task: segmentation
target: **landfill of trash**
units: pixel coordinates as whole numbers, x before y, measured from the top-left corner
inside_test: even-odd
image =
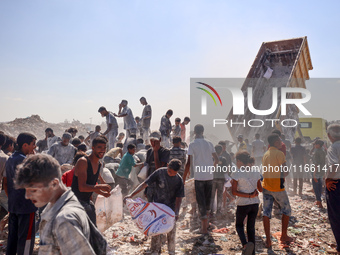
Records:
[[[61,123],[49,123],[41,119],[40,115],[31,115],[30,117],[22,118],[17,118],[12,121],[0,123],[0,130],[7,134],[11,136],[16,137],[22,132],[28,132],[32,133],[39,139],[44,138],[45,133],[45,129],[49,127],[53,129],[55,135],[60,136],[64,133],[67,128],[73,127],[77,128],[78,132],[77,135],[87,135],[89,130],[94,130],[95,125],[87,123],[88,124],[84,124],[77,120],[74,120],[71,122],[66,121]]]
[[[271,220],[272,246],[270,250],[265,247],[265,235],[260,211],[256,223],[256,254],[328,254],[327,250],[334,248],[335,240],[329,224],[325,199],[323,196],[323,205],[326,209],[320,209],[314,204],[315,197],[310,183],[304,183],[303,196],[294,195],[288,190],[292,213],[289,224],[288,232],[295,240],[289,245],[284,245],[279,242],[279,234],[281,230],[281,216],[279,210],[273,210],[273,216]],[[211,218],[209,228],[210,234],[206,236],[199,234],[200,228],[200,221],[197,215],[190,212],[190,203],[194,201],[192,194],[187,194],[187,202],[183,201],[182,208],[187,204],[187,209],[181,209],[179,218],[176,224],[177,229],[176,236],[176,254],[193,254],[197,255],[210,254],[242,254],[242,249],[241,244],[235,229],[235,214],[236,206],[234,202],[229,203],[224,209],[222,217]],[[125,205],[123,219],[109,227],[104,233],[108,243],[109,249],[108,254],[150,254],[150,246],[151,238],[144,235],[133,221]],[[15,136],[23,131],[30,131],[39,136],[43,135],[45,128],[50,127],[59,135],[71,126],[76,126],[81,134],[86,131],[89,124],[82,124],[76,121],[69,123],[51,124],[44,121],[37,115],[32,115],[31,117],[23,119],[15,119],[14,121],[6,123],[0,123],[0,130]],[[0,235],[0,254],[4,254],[6,247],[8,229],[6,228]],[[106,168],[114,173],[119,164],[115,162],[107,163]],[[38,254],[39,244],[39,234],[37,234],[35,242],[35,250],[34,254]],[[162,254],[167,254],[167,246],[163,244]],[[187,183],[186,188],[188,188],[190,183]],[[261,193],[260,200],[262,201]]]
[[[292,215],[290,219],[288,231],[289,235],[293,237],[294,241],[289,245],[282,245],[278,240],[281,229],[281,216],[279,210],[273,210],[273,216],[271,222],[272,244],[272,249],[265,248],[265,235],[262,220],[262,215],[260,212],[256,222],[256,254],[328,254],[326,250],[331,250],[335,242],[328,220],[327,210],[318,208],[314,205],[315,199],[313,192],[310,191],[312,186],[305,182],[303,196],[294,195],[289,196],[292,209]],[[189,213],[190,205],[186,211],[181,211],[179,220],[177,221],[176,244],[176,254],[242,254],[242,249],[241,244],[235,229],[235,213],[236,207],[233,202],[224,209],[223,217],[210,219],[210,235],[206,236],[199,235],[200,225],[199,218]],[[120,222],[116,223],[104,233],[107,239],[112,254],[149,254],[151,238],[146,238],[138,229],[128,214],[124,214],[124,219]],[[167,254],[167,244],[163,245],[162,253]],[[326,209],[326,202],[323,197],[323,203]]]

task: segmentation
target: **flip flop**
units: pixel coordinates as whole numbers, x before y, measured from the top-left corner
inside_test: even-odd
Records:
[[[243,251],[242,250],[242,255],[252,255],[255,246],[253,242],[248,242],[245,247]]]

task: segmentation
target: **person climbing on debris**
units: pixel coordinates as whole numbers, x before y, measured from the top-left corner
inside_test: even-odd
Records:
[[[127,139],[132,135],[136,135],[137,127],[132,111],[128,106],[128,101],[123,99],[119,105],[119,109],[118,114],[113,113],[115,117],[123,117],[124,124],[124,128],[126,131],[126,139],[124,144],[127,143]]]
[[[144,166],[144,162],[140,163],[136,163],[134,158],[133,155],[134,155],[136,150],[136,146],[133,144],[129,144],[127,147],[127,151],[122,158],[118,169],[116,173],[116,178],[115,180],[117,185],[118,183],[122,189],[122,193],[123,197],[127,195],[129,191],[130,187],[134,186],[133,185],[133,181],[129,178],[130,172],[131,174],[132,167],[138,167],[142,168]]]
[[[116,137],[118,133],[118,126],[117,121],[113,113],[108,111],[107,110],[104,106],[101,106],[98,110],[98,111],[101,115],[101,116],[106,118],[107,129],[106,130],[102,135],[104,135],[107,137],[108,141],[108,150],[114,148],[116,140]],[[96,133],[99,128],[97,129],[96,127]],[[100,131],[98,131],[99,134]],[[94,139],[93,136],[92,139]]]
[[[159,169],[154,172],[129,195],[124,198],[124,203],[128,199],[130,199],[143,190],[149,185],[154,184],[154,191],[153,202],[164,204],[170,207],[175,213],[176,220],[178,219],[181,203],[184,196],[184,188],[183,181],[181,177],[178,173],[178,171],[181,167],[181,161],[177,159],[173,159],[169,162],[167,167],[163,167]],[[162,238],[163,235],[157,235],[152,237],[151,242],[151,254],[161,254]],[[175,254],[175,245],[176,223],[174,227],[167,235],[168,249],[169,254]]]
[[[166,113],[166,114],[162,116],[160,123],[160,127],[159,130],[161,133],[161,139],[162,137],[161,144],[162,146],[168,149],[170,148],[170,135],[172,128],[171,122],[170,119],[173,114],[173,112],[170,108]]]
[[[149,105],[145,97],[141,97],[140,99],[140,103],[144,106],[142,114],[140,121],[141,121],[142,133],[142,138],[147,146],[148,143],[149,145],[150,124],[151,123],[152,111],[151,106]]]

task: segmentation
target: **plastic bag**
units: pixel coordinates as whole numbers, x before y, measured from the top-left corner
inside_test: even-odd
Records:
[[[145,180],[147,178],[148,166],[149,165],[145,165],[140,171],[138,175],[138,177],[142,179],[143,180]]]
[[[130,199],[126,199],[126,205],[129,211],[133,221],[135,222],[140,231],[144,233],[147,236],[153,236],[170,232],[173,228],[175,223],[175,214],[173,210],[167,206],[163,204],[157,203],[151,203],[147,202],[140,198],[134,199],[136,200]]]
[[[132,190],[133,189],[139,185],[140,183],[138,179],[137,174],[140,170],[140,166],[136,167],[132,167],[129,177],[129,179],[133,182],[132,186]]]
[[[114,183],[115,183],[114,178],[113,178],[111,173],[109,169],[104,167],[101,175],[104,181],[109,184]]]
[[[107,198],[101,195],[98,195],[95,205],[96,211],[96,216],[97,226],[99,230],[103,233],[105,230],[109,228],[115,223],[122,220],[123,214],[123,200],[122,196],[121,189],[118,184],[118,186],[114,188],[111,192],[111,196]]]
[[[267,80],[271,78],[273,71],[274,70],[270,68],[270,67],[268,67],[264,75],[262,76],[267,79]]]

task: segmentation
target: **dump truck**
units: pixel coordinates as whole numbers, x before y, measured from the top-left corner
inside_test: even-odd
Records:
[[[322,139],[320,140],[328,141],[327,130],[327,122],[325,119],[321,118],[300,118],[299,121],[299,126],[305,142],[310,142],[317,138]],[[300,136],[298,135],[300,134],[296,133],[296,137]]]
[[[287,104],[286,115],[281,115],[281,88],[288,87],[302,88],[306,89],[305,81],[309,79],[309,70],[313,69],[308,45],[306,37],[267,42],[263,42],[244,82],[241,89],[245,97],[245,105],[247,105],[248,88],[252,88],[252,99],[253,107],[258,110],[266,110],[272,108],[273,98],[272,93],[273,87],[278,87],[278,98],[277,107],[275,111],[268,115],[256,115],[251,112],[248,107],[244,108],[244,115],[235,115],[232,108],[227,118],[234,123],[240,123],[251,120],[263,121],[264,125],[259,127],[244,125],[227,125],[230,133],[234,141],[237,142],[237,136],[242,134],[244,139],[253,140],[256,133],[260,134],[262,138],[266,137],[275,129],[279,129],[289,140],[293,140],[297,131],[300,136],[303,136],[299,127],[299,108],[292,104]],[[304,98],[300,93],[288,93],[286,98]],[[297,123],[294,128],[292,124],[283,125],[281,123],[285,120],[296,120],[290,122]]]

